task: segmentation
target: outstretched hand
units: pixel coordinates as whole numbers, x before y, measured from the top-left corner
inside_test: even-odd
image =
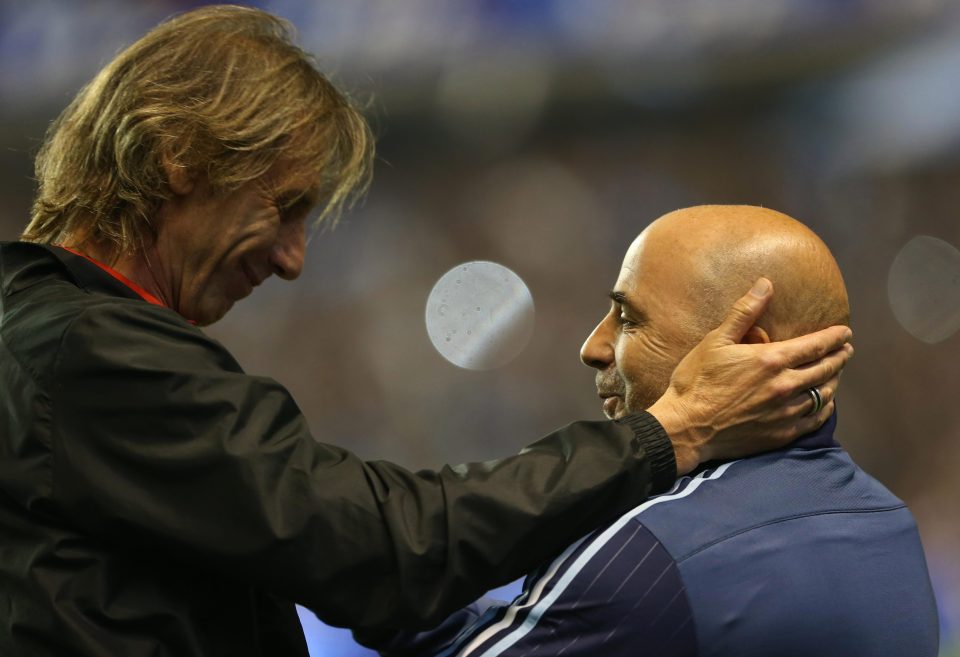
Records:
[[[679,474],[685,474],[703,462],[716,459],[729,459],[779,448],[795,439],[820,427],[833,412],[840,371],[853,354],[850,328],[837,326],[789,340],[767,344],[739,344],[742,339],[763,313],[773,293],[771,281],[761,277],[751,291],[737,301],[721,325],[709,333],[680,363],[674,371],[667,391],[649,410],[662,424],[673,442]],[[823,407],[814,414],[812,397],[805,391],[816,386],[822,396]]]

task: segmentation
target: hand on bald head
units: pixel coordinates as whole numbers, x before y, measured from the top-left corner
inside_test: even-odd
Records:
[[[764,276],[774,283],[774,296],[766,312],[747,339],[779,341],[838,324],[849,324],[849,305],[843,280],[833,256],[819,237],[801,223],[781,213],[761,207],[710,205],[677,210],[662,217],[649,226],[633,244],[628,255],[640,276],[651,276],[654,284],[670,297],[678,320],[692,339],[697,340],[719,323],[732,303],[753,285],[758,277]]]

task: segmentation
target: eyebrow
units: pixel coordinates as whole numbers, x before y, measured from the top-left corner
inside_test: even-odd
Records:
[[[313,187],[305,189],[296,189],[288,190],[278,195],[277,200],[278,204],[282,207],[290,207],[296,204],[306,204],[312,206],[316,204],[319,200],[319,190]]]
[[[627,299],[626,294],[621,291],[613,290],[608,295],[613,302],[625,307],[636,315],[642,316],[643,314],[641,310]]]

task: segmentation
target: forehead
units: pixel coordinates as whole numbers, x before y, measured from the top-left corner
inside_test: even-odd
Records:
[[[270,168],[268,172],[262,178],[277,195],[306,195],[314,197],[318,195],[321,184],[312,170],[301,163],[287,159],[281,159]]]
[[[623,260],[615,288],[642,305],[665,308],[687,305],[693,284],[690,250],[674,239],[669,239],[658,231],[649,229],[640,234],[629,247]]]

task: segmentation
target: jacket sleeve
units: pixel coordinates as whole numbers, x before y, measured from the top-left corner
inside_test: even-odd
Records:
[[[633,655],[639,657],[694,657],[698,652],[693,614],[677,563],[651,531],[634,519],[625,517],[571,545],[564,553],[526,579],[523,592],[513,603],[488,607],[480,617],[469,608],[451,618],[432,633],[397,633],[392,637],[379,637],[375,644],[360,636],[384,657],[493,657],[521,657],[531,655],[562,655],[566,657],[593,657],[597,655]],[[454,636],[447,626],[470,622]]]
[[[486,618],[497,615],[502,608],[509,606],[508,602],[490,598],[485,596],[450,615],[437,627],[423,631],[400,631],[385,633],[377,637],[364,636],[355,632],[354,639],[359,643],[377,651],[383,657],[428,657],[441,655],[457,643],[460,637],[471,632],[473,626],[484,622]]]
[[[86,310],[74,320],[61,342],[50,391],[54,508],[83,532],[126,546],[161,552],[194,566],[215,571],[310,608],[326,623],[370,630],[430,627],[492,587],[512,581],[563,548],[569,542],[670,484],[676,474],[672,448],[660,425],[649,415],[632,416],[627,423],[579,422],[559,429],[511,458],[413,473],[387,462],[364,462],[344,449],[319,441],[335,437],[312,433],[288,392],[274,380],[245,374],[221,346],[165,309],[139,304],[106,304]]]

